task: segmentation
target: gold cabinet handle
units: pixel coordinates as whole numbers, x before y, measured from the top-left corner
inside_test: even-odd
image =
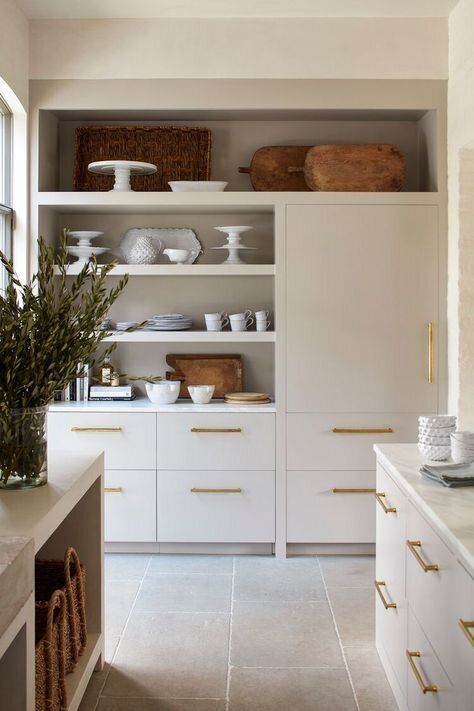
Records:
[[[193,433],[241,433],[242,431],[241,427],[235,428],[205,428],[193,427],[189,430]]]
[[[377,592],[383,604],[385,609],[395,609],[397,606],[397,604],[393,602],[390,603],[386,601],[386,600],[381,589],[382,586],[386,586],[386,585],[385,581],[379,581],[375,580],[374,583]]]
[[[387,495],[383,492],[379,492],[375,491],[375,497],[378,503],[379,503],[383,510],[385,514],[392,513],[396,513],[397,511],[396,507],[390,506],[386,506],[384,501],[383,498]]]
[[[474,646],[474,636],[471,631],[471,629],[474,629],[474,620],[466,621],[462,619],[459,619],[459,625],[462,630],[472,646]]]
[[[121,493],[123,489],[121,488],[123,487],[104,487],[104,492],[107,493]]]
[[[342,428],[334,427],[332,430],[333,433],[340,434],[382,434],[393,433],[393,429],[391,427],[371,428]]]
[[[122,432],[122,427],[71,427],[70,432],[85,432],[106,433],[115,433]]]
[[[419,564],[425,572],[434,571],[439,571],[439,564],[427,564],[420,555],[417,548],[421,548],[421,541],[413,541],[407,540],[406,543],[407,546]]]
[[[332,491],[336,494],[373,494],[376,490],[372,488],[333,488]]]
[[[428,383],[431,384],[433,383],[433,323],[429,321],[428,326]]]
[[[242,493],[242,488],[200,488],[194,487],[190,489],[191,493],[217,494],[238,494]]]
[[[406,650],[406,654],[408,661],[418,683],[420,688],[425,695],[427,692],[434,693],[438,693],[438,687],[435,685],[425,684],[425,683],[414,661],[414,658],[420,658],[422,654],[418,651],[412,651]]]

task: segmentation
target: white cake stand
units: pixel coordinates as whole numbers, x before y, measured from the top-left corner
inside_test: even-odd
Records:
[[[130,183],[130,178],[131,174],[136,175],[145,175],[157,172],[157,166],[153,164],[144,162],[120,160],[111,160],[107,161],[99,161],[93,162],[88,165],[88,170],[94,173],[109,175],[115,175],[114,191],[132,191]]]
[[[227,244],[219,247],[213,247],[210,249],[219,250],[228,250],[228,258],[222,263],[227,264],[244,264],[243,260],[240,257],[239,252],[243,250],[256,250],[256,247],[248,247],[241,243],[241,234],[252,229],[252,226],[226,226],[224,227],[215,227],[215,229],[225,233],[227,233]]]

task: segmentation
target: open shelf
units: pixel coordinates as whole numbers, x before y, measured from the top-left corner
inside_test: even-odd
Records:
[[[102,342],[133,343],[243,343],[259,342],[263,343],[274,342],[276,339],[275,332],[271,331],[262,332],[250,331],[237,332],[229,331],[214,332],[202,331],[137,331],[133,332],[116,332],[105,338]]]
[[[269,276],[275,276],[275,264],[243,264],[239,265],[221,264],[216,264],[154,265],[117,264],[110,272],[110,276],[120,276],[124,275],[149,277],[162,276]],[[68,275],[76,275],[81,271],[82,265],[75,263],[68,266],[67,271]],[[56,266],[54,274],[60,274],[59,270]]]
[[[66,684],[67,706],[68,711],[77,711],[81,703],[84,694],[92,674],[102,652],[102,643],[101,635],[96,633],[88,634],[87,644],[82,655],[79,658],[74,673],[66,675],[65,684]]]

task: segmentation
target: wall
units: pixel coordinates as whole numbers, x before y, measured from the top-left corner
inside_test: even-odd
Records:
[[[25,109],[28,99],[29,52],[28,51],[29,37],[28,22],[26,18],[18,8],[13,0],[0,0],[0,78],[7,83]]]
[[[449,254],[448,307],[450,398],[450,409],[459,413],[461,427],[474,429],[474,197],[474,3],[470,0],[461,0],[449,18],[449,67],[450,77],[448,95]]]
[[[447,22],[445,18],[343,19],[203,19],[99,20],[39,20],[31,22],[31,50],[30,73],[32,79],[167,78],[379,78],[447,79]]]

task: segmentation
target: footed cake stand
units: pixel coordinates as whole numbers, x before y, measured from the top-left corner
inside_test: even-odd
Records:
[[[222,227],[215,227],[215,229],[225,233],[227,233],[227,244],[219,247],[213,247],[210,249],[219,250],[228,250],[228,258],[222,263],[227,264],[244,264],[245,262],[241,259],[239,254],[241,250],[256,250],[256,247],[248,247],[241,243],[241,234],[252,229],[251,226],[224,226]]]
[[[132,191],[130,183],[130,178],[131,174],[136,175],[145,175],[157,172],[157,166],[153,164],[144,162],[120,160],[110,160],[108,161],[99,161],[93,162],[88,165],[88,170],[95,173],[115,176],[115,182],[112,191]]]

